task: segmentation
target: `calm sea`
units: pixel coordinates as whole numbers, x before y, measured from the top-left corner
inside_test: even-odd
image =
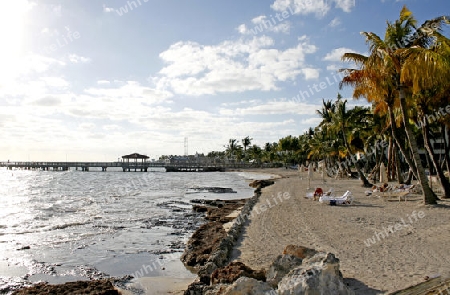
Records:
[[[190,199],[226,199],[249,198],[253,193],[246,179],[268,178],[260,175],[235,172],[219,173],[167,173],[162,169],[157,168],[147,173],[111,171],[105,172],[84,172],[78,171],[56,172],[50,171],[0,170],[0,293],[6,293],[17,287],[40,281],[55,283],[112,276],[187,276],[187,271],[181,265],[178,258],[189,235],[204,221],[191,211]],[[211,193],[206,190],[191,190],[200,187],[230,187],[237,193]]]

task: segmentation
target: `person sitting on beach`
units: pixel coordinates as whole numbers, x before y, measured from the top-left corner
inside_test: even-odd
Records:
[[[316,188],[316,190],[314,192],[314,200],[318,200],[323,194],[323,190],[320,188]]]

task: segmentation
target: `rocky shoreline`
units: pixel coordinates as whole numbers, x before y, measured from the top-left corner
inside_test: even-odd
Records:
[[[208,213],[206,219],[211,219],[208,223],[200,227],[191,238],[188,243],[181,259],[187,267],[193,267],[199,276],[189,287],[184,294],[204,294],[210,287],[211,277],[215,271],[226,266],[230,257],[234,246],[240,236],[247,217],[250,216],[251,211],[261,195],[261,189],[275,183],[271,180],[256,180],[248,185],[255,188],[253,197],[247,200],[237,216],[229,217],[230,210],[223,210],[217,206],[217,208],[210,208],[199,206],[194,206],[192,210],[208,210],[215,218],[210,217]],[[209,238],[209,243],[212,242],[214,246],[204,252],[203,244],[201,238],[207,235]],[[233,222],[227,233],[223,225],[228,222]],[[237,203],[230,208],[238,209]],[[248,269],[249,274],[254,270]],[[192,257],[196,257],[194,264]]]
[[[187,295],[211,295],[221,294],[225,295],[240,294],[307,294],[312,291],[318,294],[328,294],[351,295],[355,293],[344,284],[342,275],[339,269],[339,260],[331,253],[319,252],[313,249],[295,245],[287,245],[282,254],[275,259],[269,269],[254,270],[240,262],[230,262],[231,253],[242,232],[245,222],[261,195],[261,189],[274,183],[271,179],[261,181],[255,181],[249,185],[255,188],[254,196],[246,202],[240,213],[231,217],[227,215],[232,208],[236,208],[237,204],[230,206],[229,211],[211,207],[210,203],[204,207],[196,205],[192,210],[207,210],[208,223],[201,226],[194,234],[189,241],[181,259],[187,267],[192,267],[197,271],[198,277],[183,294]],[[227,233],[223,226],[223,222],[230,222],[229,218],[233,218],[231,227]],[[214,214],[217,218],[211,218],[210,214]],[[205,244],[210,246],[205,248]]]

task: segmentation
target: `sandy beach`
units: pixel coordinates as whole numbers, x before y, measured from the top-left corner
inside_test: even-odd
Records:
[[[300,245],[334,253],[340,259],[341,270],[347,284],[358,294],[381,294],[398,290],[423,281],[428,277],[439,276],[450,277],[450,256],[446,247],[450,242],[450,201],[442,200],[438,206],[422,206],[420,195],[410,195],[406,202],[397,200],[387,201],[379,197],[365,195],[366,188],[361,187],[359,180],[345,179],[336,180],[327,177],[324,184],[317,173],[316,179],[311,182],[312,189],[308,190],[307,174],[301,175],[298,171],[279,169],[267,169],[263,171],[283,176],[274,185],[264,188],[262,196],[254,208],[252,217],[248,220],[242,236],[235,247],[232,260],[242,262],[254,269],[267,268],[277,255],[281,254],[285,246],[289,244]],[[326,190],[333,187],[337,195],[341,195],[347,190],[351,191],[356,202],[350,206],[330,206],[305,198],[307,191],[312,191],[318,186]]]

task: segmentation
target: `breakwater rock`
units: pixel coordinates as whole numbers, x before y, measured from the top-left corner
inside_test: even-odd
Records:
[[[235,217],[229,215],[245,206],[247,200],[242,199],[240,200],[192,200],[191,202],[195,204],[192,209],[196,212],[206,212],[206,216],[205,218],[208,222],[199,227],[191,237],[186,245],[184,253],[181,257],[181,261],[188,267],[198,271],[207,264],[212,254],[219,251],[222,244],[226,241],[227,233],[223,225],[233,220]]]
[[[208,295],[212,294],[223,295],[249,294],[286,295],[309,295],[313,294],[354,295],[354,292],[346,286],[339,268],[339,261],[333,253],[319,252],[308,252],[312,255],[308,255],[303,258],[287,254],[278,256],[272,264],[268,272],[260,271],[255,271],[239,262],[232,262],[225,267],[216,269],[211,276],[209,285],[200,280],[192,284],[184,294],[187,295]]]
[[[73,294],[87,294],[110,295],[118,295],[122,294],[114,287],[110,280],[102,279],[104,280],[85,281],[69,282],[64,284],[56,285],[52,285],[45,283],[40,283],[35,285],[31,287],[25,288],[15,292],[14,295],[25,295],[52,294],[66,295]]]
[[[211,281],[211,276],[215,270],[225,267],[228,263],[235,244],[240,236],[245,223],[241,221],[246,219],[246,217],[250,216],[252,209],[259,199],[262,187],[273,184],[273,181],[269,182],[265,181],[257,184],[253,197],[246,200],[239,214],[234,215],[232,225],[224,238],[219,241],[217,239],[218,245],[211,253],[207,261],[200,265],[197,266],[198,279],[192,284],[189,287],[185,294],[189,295],[200,294],[206,294],[205,292],[212,289],[210,285]],[[183,257],[187,251],[192,251],[192,247],[188,246],[194,244],[189,242]],[[225,203],[230,201],[221,201]],[[217,205],[221,204],[216,202]]]

